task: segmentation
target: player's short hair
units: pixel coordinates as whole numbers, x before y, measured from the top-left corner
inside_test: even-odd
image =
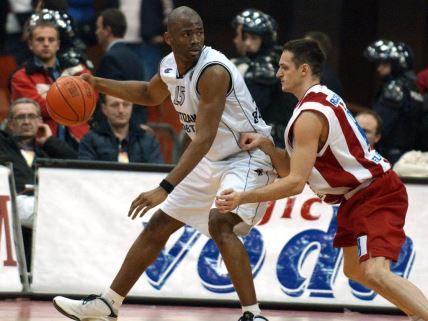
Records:
[[[320,48],[317,42],[313,40],[303,38],[289,41],[283,45],[283,51],[288,51],[294,54],[293,60],[297,67],[303,64],[308,64],[312,70],[312,74],[319,77],[321,76],[323,70],[323,66],[325,62],[325,56],[323,52]]]
[[[127,22],[125,17],[123,13],[119,9],[111,8],[109,9],[103,10],[99,16],[102,17],[102,23],[104,28],[110,27],[111,31],[114,36],[119,38],[123,38],[126,32],[127,28]]]

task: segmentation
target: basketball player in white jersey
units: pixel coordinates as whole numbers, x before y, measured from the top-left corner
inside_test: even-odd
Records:
[[[340,204],[337,217],[338,226],[333,246],[344,248],[344,273],[350,278],[376,291],[401,309],[414,320],[428,320],[428,301],[419,289],[409,281],[390,272],[390,262],[398,259],[405,237],[403,229],[408,202],[405,188],[399,178],[390,168],[390,163],[370,147],[364,133],[346,107],[342,99],[326,87],[319,84],[323,64],[325,59],[317,44],[311,40],[301,39],[288,42],[284,46],[277,75],[282,85],[282,90],[293,93],[299,100],[285,132],[286,151],[275,149],[271,141],[258,134],[252,133],[241,135],[240,145],[244,151],[260,148],[269,155],[281,178],[268,186],[244,192],[225,189],[216,199],[217,209],[226,212],[233,211],[238,205],[284,198],[301,193],[307,181],[313,191],[328,203]]]
[[[158,105],[170,96],[184,128],[192,140],[178,163],[157,188],[139,195],[132,204],[128,215],[133,219],[143,215],[150,209],[165,201],[160,210],[156,211],[129,251],[121,268],[109,289],[101,296],[90,296],[83,300],[72,300],[62,297],[54,297],[54,305],[62,314],[74,319],[89,319],[116,320],[119,308],[124,298],[144,271],[157,257],[172,233],[187,224],[212,237],[220,251],[241,303],[243,312],[241,321],[257,321],[268,320],[262,316],[257,302],[248,255],[237,235],[245,235],[262,217],[266,208],[265,204],[249,204],[241,207],[229,215],[220,214],[214,206],[215,195],[227,186],[232,186],[238,190],[252,189],[272,183],[276,176],[269,157],[260,150],[242,151],[238,143],[240,134],[248,131],[258,133],[270,140],[270,129],[260,117],[257,108],[240,74],[232,63],[221,53],[204,45],[204,30],[200,16],[193,10],[187,7],[179,7],[170,14],[165,39],[173,51],[161,61],[159,72],[150,82],[116,81],[92,77],[84,77],[97,91],[143,105]]]

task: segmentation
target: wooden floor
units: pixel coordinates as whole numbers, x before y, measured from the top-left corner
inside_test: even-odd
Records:
[[[240,315],[240,310],[231,308],[196,307],[140,305],[132,304],[125,304],[121,310],[119,321],[230,321],[237,321]],[[66,318],[56,311],[56,310],[49,301],[32,301],[21,299],[16,300],[0,300],[0,321],[70,321],[71,319]],[[402,321],[409,320],[403,316],[371,314],[362,314],[353,312],[339,313],[303,311],[275,310],[264,310],[264,315],[269,318],[269,321],[361,321]]]

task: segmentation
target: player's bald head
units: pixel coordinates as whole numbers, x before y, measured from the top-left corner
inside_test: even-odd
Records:
[[[202,20],[198,13],[196,11],[189,7],[185,6],[182,6],[175,9],[169,14],[168,19],[167,28],[168,32],[170,32],[175,28],[180,26],[184,23],[198,23],[202,24]]]

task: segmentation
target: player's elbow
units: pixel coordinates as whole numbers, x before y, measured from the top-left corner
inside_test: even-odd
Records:
[[[306,184],[306,180],[303,177],[295,175],[291,175],[293,176],[288,176],[289,180],[291,184],[292,193],[295,195],[302,193]]]

